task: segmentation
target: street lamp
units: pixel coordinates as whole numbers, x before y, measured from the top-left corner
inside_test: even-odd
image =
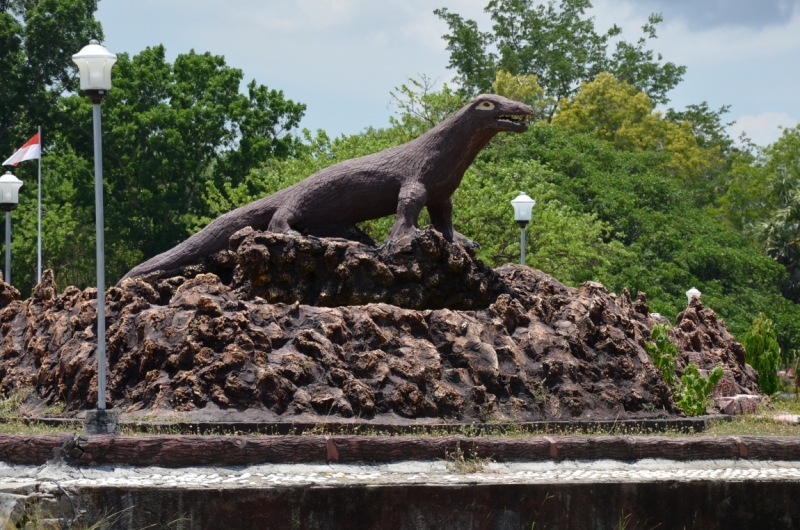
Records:
[[[697,297],[699,299],[702,293],[697,289],[693,286],[691,289],[686,292],[687,299],[688,301],[688,305],[691,305],[691,302],[693,297]]]
[[[18,194],[20,187],[24,184],[17,177],[10,172],[6,172],[0,179],[0,208],[6,212],[5,225],[5,282],[10,285],[11,283],[11,211],[17,207],[19,200]]]
[[[520,227],[521,247],[521,264],[525,266],[526,236],[526,225],[530,222],[532,215],[532,209],[537,202],[522,191],[516,198],[510,201],[514,209],[515,220]]]
[[[72,57],[80,72],[80,87],[93,103],[94,148],[95,168],[96,236],[97,281],[97,336],[98,382],[97,411],[88,411],[84,425],[84,433],[91,434],[119,433],[117,414],[106,414],[106,405],[105,300],[104,247],[103,179],[102,172],[101,103],[111,87],[111,70],[117,59],[116,55],[112,54],[96,40],[91,40],[89,44]]]

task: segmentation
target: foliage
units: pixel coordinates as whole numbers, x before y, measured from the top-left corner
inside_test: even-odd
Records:
[[[94,18],[98,0],[2,0],[0,4],[0,152],[9,154],[20,147],[33,133],[40,124],[48,133],[56,121],[57,103],[62,93],[77,88],[71,55],[86,45],[91,38],[103,39],[101,25]]]
[[[800,126],[785,130],[777,142],[765,150],[767,161],[764,168],[769,176],[768,198],[771,207],[764,221],[759,225],[757,230],[764,244],[767,255],[784,265],[789,273],[791,281],[790,289],[793,300],[800,300]]]
[[[657,369],[661,370],[663,378],[672,388],[677,388],[678,382],[675,372],[676,361],[679,353],[678,349],[672,342],[669,337],[670,326],[663,324],[655,324],[651,331],[651,336],[652,342],[645,342],[645,349],[652,359]]]
[[[546,97],[543,88],[539,85],[536,75],[515,75],[505,71],[499,70],[496,75],[492,88],[493,93],[527,104],[532,107],[534,112],[533,119],[542,119],[546,117],[547,108],[553,104],[552,100]]]
[[[759,388],[766,394],[770,395],[780,390],[780,385],[777,374],[778,369],[781,363],[781,349],[778,343],[776,332],[773,328],[773,322],[762,313],[753,322],[752,328],[742,337],[742,343],[747,353],[747,362],[759,373]]]
[[[681,377],[681,381],[682,387],[677,404],[688,416],[698,416],[706,413],[707,400],[713,390],[714,386],[720,381],[724,374],[723,369],[718,365],[710,371],[707,378],[700,376],[697,367],[694,363],[689,363]]]
[[[757,233],[759,226],[767,217],[772,207],[769,194],[770,186],[770,175],[765,166],[766,155],[753,145],[750,149],[732,152],[728,157],[729,167],[725,181],[720,187],[720,191],[710,210],[716,217],[739,232],[753,238],[755,242],[761,239]]]
[[[408,84],[404,84],[390,93],[392,102],[399,114],[399,118],[392,116],[389,123],[404,133],[403,141],[408,141],[423,134],[454,113],[467,103],[467,98],[444,83],[440,90],[434,90],[436,81],[422,74],[419,79],[408,78]]]
[[[15,418],[19,415],[25,401],[33,394],[33,388],[24,388],[20,387],[12,390],[6,397],[0,392],[0,419],[10,419]]]
[[[730,111],[730,105],[723,105],[716,112],[710,109],[706,101],[699,104],[689,104],[684,111],[678,111],[669,108],[664,116],[669,120],[676,123],[689,122],[692,126],[692,131],[699,145],[703,147],[719,147],[721,151],[727,154],[731,152],[733,141],[727,133],[727,128],[732,126],[734,122],[723,123],[722,117]]]
[[[558,111],[551,123],[559,125],[571,131],[591,134],[598,139],[608,141],[618,149],[635,151],[662,150],[672,155],[666,167],[679,174],[687,176],[700,175],[710,167],[719,149],[704,149],[699,147],[689,122],[676,123],[662,118],[661,112],[655,112],[653,103],[647,95],[624,81],[619,81],[611,74],[603,72],[594,81],[582,83],[580,91],[570,100],[564,98],[559,102]]]
[[[491,161],[499,166],[513,163],[538,164],[547,170],[539,174],[553,189],[559,202],[577,212],[593,215],[607,227],[603,241],[606,245],[608,265],[593,270],[595,280],[618,292],[627,287],[632,293],[646,291],[652,309],[672,319],[686,307],[685,290],[693,284],[704,293],[704,303],[722,315],[734,335],[745,334],[756,314],[763,311],[775,321],[781,344],[800,344],[800,308],[781,294],[787,277],[782,266],[765,256],[751,239],[720,223],[707,211],[696,206],[682,176],[667,170],[668,154],[650,151],[636,152],[618,150],[609,144],[584,134],[572,134],[562,128],[543,124],[534,126],[524,135],[508,135],[498,139],[480,157],[480,161]],[[540,201],[534,212],[544,204]]]
[[[608,71],[648,94],[657,103],[667,102],[666,93],[680,81],[686,68],[668,63],[661,64],[662,57],[645,48],[648,40],[656,38],[655,28],[662,20],[661,15],[651,15],[643,28],[643,36],[635,45],[619,39],[614,52],[609,51],[610,42],[622,33],[616,25],[604,33],[597,33],[593,18],[586,16],[586,11],[593,6],[589,0],[560,0],[557,6],[555,0],[540,5],[532,0],[491,0],[485,9],[494,22],[492,32],[481,32],[476,23],[444,8],[435,10],[435,14],[448,24],[450,32],[444,36],[450,56],[449,67],[458,71],[458,79],[465,94],[472,95],[489,90],[498,69],[517,75],[536,75],[540,84],[555,101],[571,96],[583,82],[593,79],[602,71]],[[550,117],[555,107],[550,106]]]
[[[707,378],[700,376],[695,364],[691,363],[686,367],[679,382],[675,373],[679,350],[671,341],[669,337],[670,326],[663,324],[655,324],[651,331],[651,342],[645,342],[645,349],[652,359],[657,369],[661,370],[663,378],[677,394],[678,398],[677,405],[689,416],[705,415],[707,399],[714,387],[724,375],[723,369],[718,366],[711,370]]]
[[[202,196],[209,182],[219,187],[242,184],[250,170],[276,158],[294,156],[301,144],[290,132],[299,122],[306,106],[285,99],[283,93],[251,82],[241,94],[242,71],[228,66],[222,57],[192,52],[178,55],[174,63],[166,61],[164,46],[157,46],[132,57],[122,52],[114,69],[114,88],[103,103],[103,141],[105,197],[107,277],[112,284],[132,266],[185,240],[199,217],[209,218],[210,211]],[[46,266],[55,269],[57,281],[82,286],[94,283],[94,217],[92,112],[89,99],[77,94],[61,98],[58,128],[49,135],[49,148],[43,159],[44,184],[43,255]],[[14,238],[15,270],[28,272],[15,274],[17,287],[28,293],[36,278],[36,196],[35,163],[20,165],[19,176],[25,181],[19,211],[21,229]]]
[[[492,458],[481,458],[474,448],[465,452],[461,450],[460,443],[457,443],[453,452],[446,451],[445,454],[448,469],[457,474],[469,474],[483,471],[486,465],[492,462]]]

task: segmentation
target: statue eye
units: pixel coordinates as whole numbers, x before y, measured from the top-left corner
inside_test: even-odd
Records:
[[[485,101],[474,107],[478,110],[490,110],[494,109],[495,105],[489,101]]]

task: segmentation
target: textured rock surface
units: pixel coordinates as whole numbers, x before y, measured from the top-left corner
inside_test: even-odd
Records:
[[[407,421],[440,418],[457,421],[626,418],[675,413],[670,392],[642,347],[652,325],[644,295],[634,302],[625,291],[619,298],[592,281],[575,290],[538,271],[513,265],[491,270],[429,229],[383,250],[344,240],[243,232],[231,239],[233,248],[176,273],[126,280],[106,294],[109,366],[109,402],[128,413],[190,416],[199,419],[283,421],[335,417]],[[0,296],[0,390],[6,392],[18,385],[34,385],[43,403],[66,402],[68,414],[96,405],[95,332],[96,290],[69,287],[59,296],[49,270],[29,300]],[[729,374],[723,395],[755,392],[755,373],[742,364],[741,350],[712,311],[696,305],[682,314],[674,333],[686,360],[695,360],[704,370],[721,363]],[[1,283],[0,294],[10,291]]]
[[[488,307],[503,290],[503,284],[493,270],[474,258],[474,248],[448,244],[438,231],[426,227],[414,237],[406,237],[380,248],[342,239],[305,238],[244,229],[231,238],[233,250],[214,255],[201,270],[230,279],[230,286],[240,299],[252,299],[257,296],[271,303],[296,303],[328,307],[361,305],[369,303],[387,303],[409,309],[471,309]],[[168,281],[157,282],[160,291],[172,297]]]
[[[720,397],[715,398],[715,404],[723,414],[731,415],[750,414],[755,413],[761,400],[761,396],[743,394],[739,395]]]
[[[746,352],[742,344],[736,342],[727,329],[723,321],[710,308],[704,308],[700,299],[693,298],[690,306],[676,317],[677,325],[673,326],[670,333],[671,337],[681,350],[682,355],[678,362],[679,372],[692,361],[698,366],[700,374],[705,376],[714,366],[722,365],[726,373],[713,392],[715,396],[733,396],[739,394],[749,394],[756,395],[760,394],[757,383],[758,376],[754,369],[745,362]]]

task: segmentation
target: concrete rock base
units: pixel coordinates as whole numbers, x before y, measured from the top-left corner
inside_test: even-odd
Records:
[[[99,435],[121,435],[119,411],[115,410],[97,410],[88,410],[85,415],[83,434],[84,436]]]
[[[267,490],[176,491],[168,495],[156,490],[127,491],[120,488],[110,488],[94,491],[95,499],[107,506],[132,507],[131,521],[121,528],[143,528],[158,521],[163,523],[182,513],[186,528],[222,528],[257,529],[358,530],[491,529],[502,530],[538,528],[583,530],[595,528],[645,528],[727,528],[763,530],[797,528],[800,523],[800,506],[796,501],[800,492],[799,483],[741,483],[705,482],[682,484],[661,482],[629,484],[477,484],[332,488],[294,488]]]
[[[715,403],[722,413],[728,415],[732,415],[751,414],[756,412],[759,404],[762,400],[762,396],[754,395],[740,394],[732,396],[721,397],[715,398]]]
[[[18,505],[39,506],[43,517],[71,517],[73,504],[80,523],[93,524],[97,514],[122,514],[106,522],[109,529],[171,528],[192,529],[227,528],[245,529],[370,530],[480,529],[497,530],[547,528],[552,530],[629,528],[702,529],[726,528],[766,530],[800,528],[800,466],[799,462],[724,460],[680,462],[657,460],[626,462],[604,460],[591,462],[487,463],[478,472],[462,474],[445,462],[404,462],[387,465],[270,464],[245,467],[201,467],[176,469],[115,467],[77,468],[61,465],[0,467],[0,497],[11,494]]]

